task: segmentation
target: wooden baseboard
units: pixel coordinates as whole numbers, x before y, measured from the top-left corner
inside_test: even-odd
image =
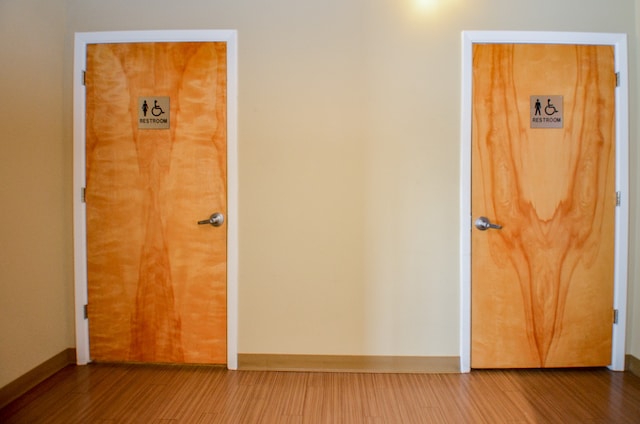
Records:
[[[640,377],[640,359],[639,359],[632,355],[628,354],[625,358],[625,370],[629,371],[634,374]]]
[[[373,373],[460,373],[460,361],[458,357],[418,357],[396,356],[359,356],[337,355],[288,355],[266,354],[238,354],[238,370],[283,371],[322,372],[350,372]]]
[[[68,365],[76,363],[76,348],[68,348],[33,369],[0,389],[0,409],[1,409],[16,399],[21,396],[40,383]]]

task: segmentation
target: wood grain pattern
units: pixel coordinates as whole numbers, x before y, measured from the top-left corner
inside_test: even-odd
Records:
[[[30,390],[37,385],[69,365],[76,363],[76,349],[68,348],[44,362],[8,384],[0,388],[0,409]]]
[[[540,45],[486,45],[473,46],[472,213],[474,218],[483,215],[504,226],[502,230],[472,231],[472,367],[552,367],[608,365],[610,361],[612,324],[615,184],[614,100],[615,80],[612,46]],[[564,95],[564,127],[560,129],[530,129],[529,96],[538,94]]]
[[[226,45],[222,43],[136,43],[89,45],[87,55],[87,186],[86,191],[90,346],[92,359],[110,361],[226,363],[226,227],[197,226],[197,222],[218,211],[226,214]],[[171,121],[169,130],[138,130],[138,98],[149,96],[170,96]]]
[[[611,372],[605,369],[579,370],[544,370],[474,371],[470,374],[383,374],[228,371],[220,367],[97,364],[81,367],[68,367],[0,412],[0,422],[6,424],[27,423],[209,423],[519,423],[636,423],[640,418],[640,378],[630,373]]]

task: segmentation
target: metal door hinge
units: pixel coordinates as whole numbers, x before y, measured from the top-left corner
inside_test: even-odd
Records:
[[[614,324],[618,324],[618,311],[619,310],[615,309],[613,311],[613,322]]]
[[[81,190],[81,201],[82,203],[86,203],[86,187],[82,187]]]
[[[619,87],[620,85],[620,72],[616,72],[615,74],[616,82],[616,87]]]
[[[621,193],[622,192],[618,191],[616,193],[616,206],[620,206],[621,204]]]
[[[83,307],[84,319],[88,319],[88,306],[86,303]]]
[[[86,70],[83,70],[82,73],[82,85],[85,86],[86,86]]]

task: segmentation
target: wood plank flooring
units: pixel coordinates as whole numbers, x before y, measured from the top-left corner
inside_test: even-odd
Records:
[[[640,378],[630,373],[618,373],[600,369],[556,370],[474,371],[469,374],[385,374],[231,371],[216,367],[93,364],[86,366],[69,366],[0,411],[0,423],[103,423],[372,423],[640,423]]]

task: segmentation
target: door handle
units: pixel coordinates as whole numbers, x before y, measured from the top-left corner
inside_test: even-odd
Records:
[[[209,224],[215,227],[219,227],[220,226],[224,223],[224,215],[219,212],[215,212],[217,213],[212,214],[209,219],[198,221],[198,225],[204,225]]]
[[[476,219],[476,220],[474,224],[476,228],[482,231],[484,231],[488,229],[502,229],[501,225],[491,223],[489,219],[487,217],[481,216]]]

